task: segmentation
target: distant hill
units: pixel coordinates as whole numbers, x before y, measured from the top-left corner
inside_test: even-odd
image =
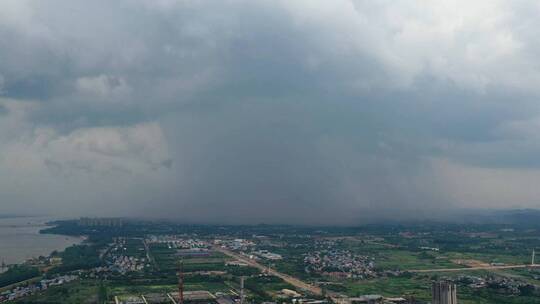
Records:
[[[540,226],[540,210],[536,209],[515,209],[513,210],[506,210],[496,211],[495,214],[496,217],[500,218],[503,223],[507,223],[523,225],[531,225]]]
[[[29,217],[27,216],[20,215],[8,214],[0,214],[0,219],[12,218],[25,217]]]
[[[465,210],[460,213],[461,221],[466,222],[489,224],[506,224],[524,227],[540,227],[540,209],[512,209],[502,210],[498,210]]]

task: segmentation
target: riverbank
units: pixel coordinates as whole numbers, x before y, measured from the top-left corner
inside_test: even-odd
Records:
[[[46,223],[56,220],[55,218],[47,217],[15,217],[13,218],[0,218],[0,266],[2,262],[7,265],[20,264],[30,259],[34,259],[43,256],[48,256],[54,251],[61,251],[70,246],[82,243],[85,239],[82,237],[78,237],[49,234],[39,234],[40,230],[52,227]],[[0,272],[5,270],[0,267]]]

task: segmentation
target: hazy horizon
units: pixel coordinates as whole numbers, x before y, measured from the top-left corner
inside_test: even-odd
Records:
[[[255,223],[352,224],[377,219],[403,220],[442,217],[457,210],[540,208],[540,61],[536,55],[540,48],[540,6],[534,1],[435,1],[242,1],[202,2],[163,0],[105,1],[47,1],[5,0],[0,6],[0,214],[46,214],[62,217],[94,216],[167,218],[195,222]]]

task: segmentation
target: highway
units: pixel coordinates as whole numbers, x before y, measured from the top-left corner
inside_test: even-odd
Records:
[[[278,277],[282,279],[286,282],[302,290],[305,290],[315,295],[322,295],[322,289],[302,281],[290,275],[279,272],[274,269],[264,266],[253,260],[241,255],[221,247],[215,246],[214,250],[218,251],[226,255],[236,259],[251,266],[259,269],[264,272],[266,272],[271,275]]]
[[[458,272],[463,271],[486,270],[495,270],[506,269],[529,268],[533,268],[540,267],[540,264],[522,264],[520,265],[515,265],[493,266],[479,266],[463,268],[448,268],[430,269],[408,270],[406,271],[411,272],[417,273],[438,272]]]

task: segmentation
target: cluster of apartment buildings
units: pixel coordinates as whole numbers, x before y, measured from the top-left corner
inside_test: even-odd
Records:
[[[518,295],[522,294],[524,290],[533,289],[537,288],[533,285],[525,282],[521,280],[515,279],[508,277],[493,275],[481,276],[483,277],[477,276],[464,275],[459,277],[454,281],[474,289],[489,288],[496,290],[499,293],[505,294]]]
[[[78,224],[79,226],[88,227],[120,227],[124,225],[124,220],[121,218],[95,218],[83,217],[79,219]]]
[[[354,278],[363,278],[376,277],[377,275],[374,269],[375,265],[374,261],[371,257],[362,255],[357,255],[347,250],[323,250],[311,252],[305,256],[304,261],[307,270],[333,277]]]
[[[43,291],[53,286],[58,286],[78,279],[78,276],[72,275],[65,275],[50,279],[44,279],[34,283],[31,283],[25,286],[18,286],[0,293],[0,303],[11,301],[34,294],[38,292]]]
[[[145,239],[145,242],[149,244],[152,243],[156,243],[167,244],[168,248],[171,249],[175,248],[176,249],[184,249],[203,248],[207,248],[208,244],[201,240],[189,238],[184,238],[180,236],[174,235],[167,235],[159,236],[151,235]]]
[[[214,242],[215,245],[218,245],[231,250],[240,250],[244,251],[248,250],[254,246],[256,245],[253,241],[245,239],[235,238],[237,239],[224,239],[226,240],[219,239],[215,239]]]
[[[143,270],[146,264],[146,258],[138,258],[131,256],[119,255],[121,256],[112,256],[112,260],[108,264],[109,271],[115,271],[124,274],[128,272],[139,271]]]

